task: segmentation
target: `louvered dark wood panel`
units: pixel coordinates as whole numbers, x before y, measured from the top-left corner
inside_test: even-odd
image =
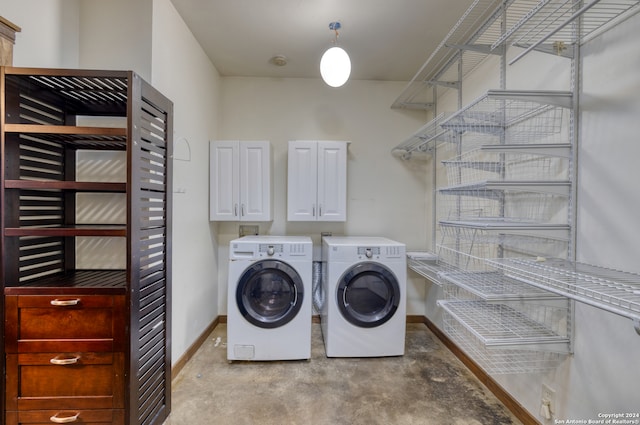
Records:
[[[155,103],[159,98],[154,90],[143,84],[141,88],[143,95],[141,101],[136,106],[140,125],[131,137],[137,142],[132,155],[133,170],[131,171],[135,197],[132,201],[131,223],[139,227],[132,229],[132,246],[138,254],[139,261],[135,276],[138,285],[137,299],[132,300],[138,309],[136,333],[132,337],[132,343],[137,349],[137,363],[135,372],[138,378],[137,388],[132,390],[130,401],[136,408],[136,423],[143,425],[160,425],[170,411],[170,334],[170,245],[169,241],[171,205],[170,177],[170,135],[172,130],[170,119],[171,105],[160,105]]]

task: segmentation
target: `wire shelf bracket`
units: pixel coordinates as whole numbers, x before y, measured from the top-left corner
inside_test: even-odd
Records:
[[[435,144],[444,137],[446,131],[441,128],[440,124],[445,117],[445,113],[441,113],[422,127],[403,142],[392,149],[391,153],[405,160],[408,160],[420,153],[422,157],[430,156],[432,152],[435,148]]]

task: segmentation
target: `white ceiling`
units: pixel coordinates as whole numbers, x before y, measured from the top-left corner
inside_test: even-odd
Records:
[[[406,81],[411,79],[472,2],[471,0],[171,0],[173,4],[222,76],[287,77],[320,78],[319,64],[322,53],[333,44],[334,34],[329,28],[329,22],[338,21],[342,24],[337,43],[349,53],[352,63],[351,79]],[[287,65],[281,68],[269,62],[274,55],[285,55],[288,60]]]

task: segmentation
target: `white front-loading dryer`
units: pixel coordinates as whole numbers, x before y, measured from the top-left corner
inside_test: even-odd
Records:
[[[312,242],[309,237],[299,236],[278,236],[258,235],[239,238],[230,242],[229,261],[229,280],[227,306],[227,360],[286,360],[309,359],[311,354],[312,296]]]
[[[387,238],[375,237],[324,237],[322,249],[322,286],[324,301],[321,312],[321,327],[327,357],[371,357],[404,355],[405,345],[406,317],[406,268],[405,245]]]

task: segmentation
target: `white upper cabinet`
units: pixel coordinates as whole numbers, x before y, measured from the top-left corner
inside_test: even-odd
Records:
[[[347,151],[347,142],[341,141],[290,141],[288,149],[288,180],[287,217],[288,221],[346,221]]]
[[[271,183],[271,147],[269,141],[212,141],[210,145],[210,221],[272,221]]]

